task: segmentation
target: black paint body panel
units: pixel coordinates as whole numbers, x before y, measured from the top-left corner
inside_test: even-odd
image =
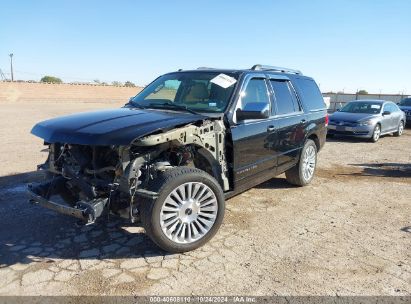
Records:
[[[205,119],[203,115],[194,115],[190,113],[178,112],[173,111],[127,108],[120,108],[81,113],[56,118],[44,121],[37,124],[33,127],[31,133],[43,139],[50,144],[55,142],[87,145],[128,145],[135,139],[152,133],[158,130],[163,130]]]

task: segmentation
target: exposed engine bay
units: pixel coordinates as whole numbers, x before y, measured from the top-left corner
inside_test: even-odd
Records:
[[[113,214],[127,218],[134,222],[139,222],[139,196],[155,198],[157,193],[150,191],[150,181],[154,180],[162,171],[178,166],[191,166],[200,168],[216,178],[224,191],[230,190],[226,157],[226,129],[221,119],[203,121],[136,139],[128,146],[93,146],[64,143],[45,143],[48,147],[48,157],[46,162],[39,166],[39,170],[46,170],[46,181],[42,183],[29,185],[29,193],[32,202],[65,214],[76,217],[86,224],[94,223],[100,216]]]

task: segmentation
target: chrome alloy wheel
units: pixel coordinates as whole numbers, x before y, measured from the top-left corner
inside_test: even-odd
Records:
[[[302,170],[303,176],[306,181],[309,181],[312,177],[313,176],[316,164],[316,152],[315,148],[311,145],[312,146],[308,146],[304,153],[302,160]]]
[[[218,208],[217,198],[213,191],[206,185],[200,182],[189,182],[181,185],[174,189],[166,198],[161,208],[160,215],[160,223],[163,233],[172,241],[176,243],[185,244],[195,242],[207,234],[213,226],[217,216]]]
[[[381,129],[379,125],[376,125],[375,129],[374,130],[373,137],[374,141],[377,141],[379,138],[381,134]]]
[[[402,135],[402,134],[404,130],[404,123],[401,121],[399,125],[398,131],[398,135]]]

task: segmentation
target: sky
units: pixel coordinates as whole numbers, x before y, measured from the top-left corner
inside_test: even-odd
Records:
[[[101,1],[57,0],[19,1],[0,0],[0,68],[9,78],[10,68],[10,53],[14,54],[13,58],[15,79],[38,80],[45,75],[58,76],[66,82],[91,82],[96,79],[107,82],[118,81],[131,81],[138,85],[145,85],[161,74],[181,69],[193,69],[201,66],[238,69],[249,68],[255,64],[263,64],[296,68],[315,79],[323,92],[332,91],[354,92],[363,89],[371,93],[394,93],[411,94],[411,1],[407,0],[235,0],[215,0],[135,1],[131,0]]]

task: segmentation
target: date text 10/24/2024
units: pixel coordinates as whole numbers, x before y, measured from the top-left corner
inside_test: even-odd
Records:
[[[223,296],[214,296],[216,297],[210,296],[180,296],[182,297],[174,296],[167,297],[163,296],[154,296],[149,299],[151,303],[256,303],[256,297],[242,296],[233,296],[229,297]]]

